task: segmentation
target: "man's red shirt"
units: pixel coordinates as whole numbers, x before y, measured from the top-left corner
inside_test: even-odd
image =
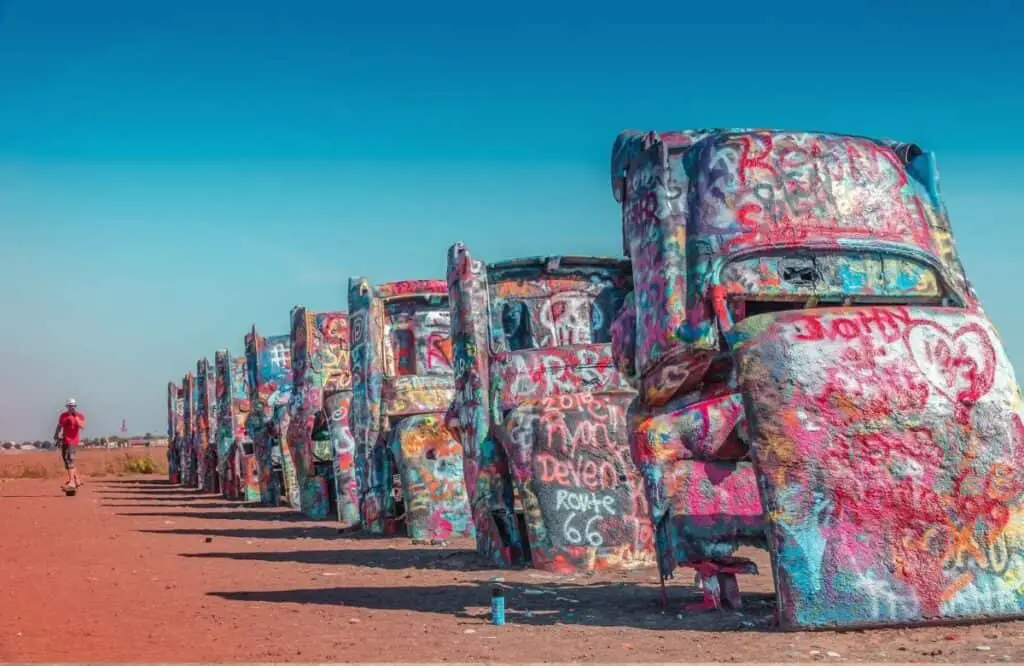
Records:
[[[78,412],[73,413],[65,411],[59,416],[59,427],[61,431],[64,443],[70,446],[77,446],[79,443],[79,435],[85,421],[84,413]]]

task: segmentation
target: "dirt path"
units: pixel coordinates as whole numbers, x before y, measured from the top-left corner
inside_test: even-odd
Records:
[[[331,523],[304,522],[286,510],[251,508],[148,479],[89,482],[75,498],[65,498],[54,481],[14,480],[0,486],[0,661],[201,661],[556,661],[783,660],[1003,661],[1024,659],[1024,622],[969,627],[815,634],[783,633],[769,629],[772,598],[768,563],[761,553],[752,554],[766,573],[743,581],[745,612],[693,616],[661,611],[655,571],[564,578],[535,571],[482,570],[466,543],[447,550],[410,545],[405,540],[340,537]],[[488,604],[495,577],[505,583],[509,625],[495,628],[488,623]],[[669,588],[672,609],[697,595],[685,574]]]

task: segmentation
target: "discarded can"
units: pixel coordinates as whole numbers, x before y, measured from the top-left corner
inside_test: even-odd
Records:
[[[505,601],[503,591],[499,586],[492,589],[491,606],[491,620],[493,625],[505,625]]]

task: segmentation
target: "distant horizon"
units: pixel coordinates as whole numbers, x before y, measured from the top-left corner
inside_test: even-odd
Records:
[[[166,387],[221,348],[241,354],[243,337],[253,324],[264,335],[286,334],[291,307],[344,311],[348,277],[361,274],[376,282],[445,277],[445,252],[457,240],[486,262],[552,254],[620,256],[620,211],[610,192],[609,159],[614,138],[625,128],[665,131],[690,127],[765,127],[802,128],[910,141],[935,154],[961,260],[1015,367],[1024,372],[1024,323],[1014,281],[1022,241],[1024,134],[1012,130],[1024,114],[1024,88],[1006,84],[1019,79],[1024,47],[1016,32],[1024,6],[1006,7],[996,17],[971,7],[903,8],[872,0],[856,9],[801,1],[767,13],[753,1],[736,4],[727,22],[682,6],[664,7],[655,18],[617,3],[499,7],[464,3],[360,5],[311,0],[293,8],[259,0],[181,1],[171,13],[163,6],[126,0],[0,0],[0,259],[6,272],[0,307],[12,321],[0,331],[0,441],[40,440],[52,433],[65,400],[75,396],[87,418],[85,434],[117,432],[123,419],[143,432],[166,433]],[[849,45],[837,45],[837,24],[849,30]]]
[[[150,437],[146,438],[145,434],[133,435],[122,435],[116,434],[100,435],[88,437],[82,437],[81,442],[101,440],[143,440],[152,441],[165,440],[169,439],[167,433],[150,433]],[[18,440],[8,439],[0,439],[0,444],[10,443],[19,444],[32,444],[36,442],[46,442],[53,443],[53,438],[37,439]]]

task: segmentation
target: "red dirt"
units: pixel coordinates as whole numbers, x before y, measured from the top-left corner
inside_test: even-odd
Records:
[[[284,509],[250,508],[151,479],[92,480],[73,498],[64,497],[55,481],[0,480],[0,661],[614,661],[677,660],[782,661],[1014,661],[1024,658],[1024,622],[955,627],[854,632],[784,633],[769,629],[772,606],[770,567],[762,553],[751,553],[764,573],[743,579],[745,612],[679,616],[677,608],[698,596],[684,572],[669,587],[672,612],[661,613],[656,571],[561,577],[531,570],[499,571],[482,568],[467,547],[442,549],[410,545],[407,540],[342,537],[331,523],[304,522]],[[487,609],[494,576],[504,580],[509,625],[490,626]]]

